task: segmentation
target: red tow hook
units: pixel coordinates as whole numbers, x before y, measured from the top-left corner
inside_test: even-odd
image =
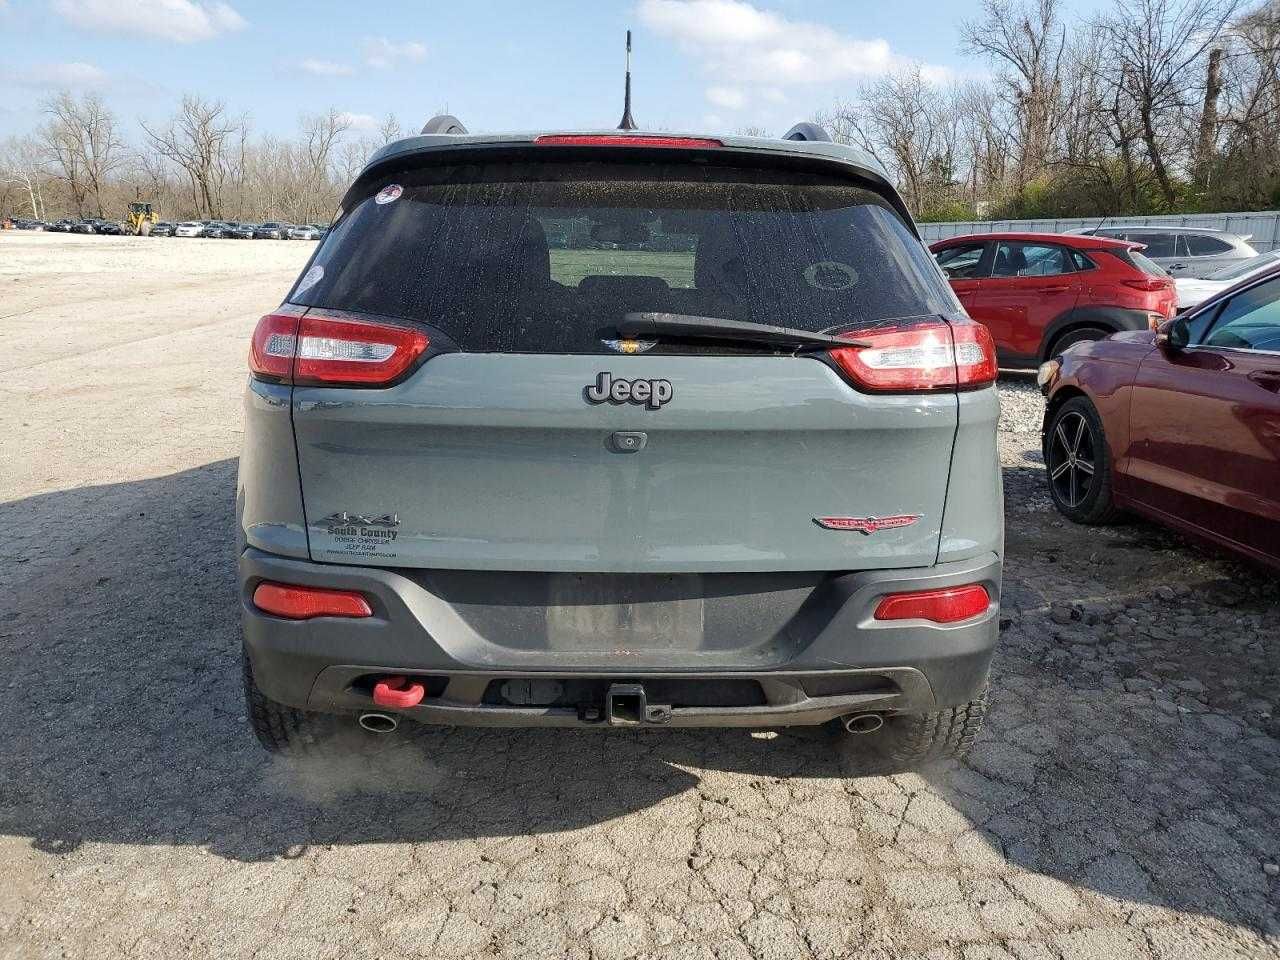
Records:
[[[425,697],[425,688],[423,684],[409,681],[406,676],[387,676],[374,685],[372,699],[377,706],[389,708],[409,708],[418,705]]]

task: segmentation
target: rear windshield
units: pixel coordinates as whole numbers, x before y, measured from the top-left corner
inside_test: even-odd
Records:
[[[1129,264],[1147,275],[1161,277],[1166,277],[1170,276],[1166,270],[1141,252],[1131,249],[1108,248],[1106,252]]]
[[[604,353],[603,336],[629,312],[670,312],[819,330],[836,329],[892,318],[947,313],[959,309],[953,294],[924,248],[882,197],[853,183],[805,174],[707,165],[539,162],[438,166],[396,174],[391,181],[371,183],[330,230],[289,300],[298,304],[418,321],[444,333],[463,351]]]

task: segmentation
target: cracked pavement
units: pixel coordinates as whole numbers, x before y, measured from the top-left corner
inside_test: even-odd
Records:
[[[872,958],[1071,960],[1280,957],[1280,723],[1280,635],[1277,579],[1138,521],[1103,531],[1070,526],[1048,504],[1038,452],[1038,394],[1020,377],[1002,383],[1008,542],[1004,623],[988,729],[969,763],[885,778],[864,773],[856,738],[833,739],[819,731],[497,731],[423,728],[371,742],[347,759],[295,764],[264,755],[243,722],[232,548],[234,479],[246,343],[256,316],[273,306],[312,248],[308,245],[0,234],[0,294],[21,317],[4,326],[27,360],[10,369],[0,400],[0,689],[0,958],[277,957]]]

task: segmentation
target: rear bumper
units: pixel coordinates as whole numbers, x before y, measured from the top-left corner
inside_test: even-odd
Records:
[[[507,615],[529,617],[531,607],[515,587],[503,594],[501,574],[480,582],[487,594],[479,599],[449,581],[415,572],[331,565],[280,557],[249,548],[240,557],[240,591],[246,649],[258,685],[271,699],[300,708],[336,713],[373,710],[372,681],[382,675],[408,675],[424,683],[429,693],[419,706],[393,711],[423,722],[491,726],[576,726],[609,722],[614,692],[627,690],[628,703],[643,703],[635,722],[675,726],[773,726],[820,723],[845,714],[865,711],[914,712],[961,704],[975,697],[985,684],[998,635],[1001,562],[996,554],[927,568],[870,571],[820,577],[767,641],[738,647],[724,632],[723,604],[740,605],[740,616],[767,616],[759,604],[771,602],[772,592],[729,595],[731,583],[716,585],[719,618],[700,620],[696,639],[662,649],[601,637],[592,649],[558,648],[555,636],[535,632],[534,642],[495,642],[479,629]],[[375,615],[364,619],[287,620],[261,613],[250,600],[261,580],[362,591],[369,599]],[[985,615],[945,627],[923,621],[879,622],[872,614],[884,594],[982,582],[994,600]]]

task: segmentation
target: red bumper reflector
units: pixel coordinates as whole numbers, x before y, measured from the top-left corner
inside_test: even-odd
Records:
[[[395,708],[408,708],[418,705],[425,696],[425,688],[423,684],[409,681],[405,676],[388,676],[375,684],[372,697],[375,704],[382,707]]]
[[[291,619],[308,619],[322,616],[359,618],[372,616],[372,610],[366,598],[358,592],[267,582],[263,582],[256,587],[252,601],[258,609],[276,616]]]
[[[921,619],[939,623],[953,623],[976,617],[986,612],[990,604],[990,595],[981,584],[889,595],[881,600],[875,612],[875,619],[883,621]]]

